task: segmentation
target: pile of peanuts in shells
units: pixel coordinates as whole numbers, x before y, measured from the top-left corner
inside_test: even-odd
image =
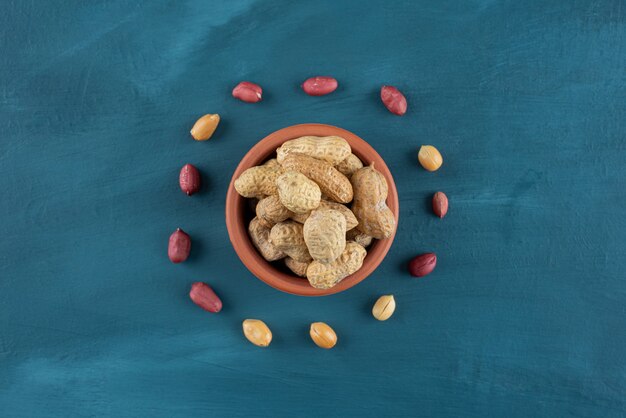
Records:
[[[339,136],[318,137],[306,136],[286,141],[276,151],[276,157],[268,160],[262,165],[247,169],[235,180],[234,187],[241,196],[251,199],[257,215],[247,225],[250,239],[261,256],[269,262],[281,262],[296,275],[309,282],[312,287],[320,289],[331,288],[360,269],[369,247],[374,240],[388,239],[396,230],[396,220],[386,204],[388,186],[384,177],[373,165],[367,166],[353,153],[347,141]],[[189,296],[195,304],[207,311],[218,314],[222,308],[222,301],[207,283],[197,282],[192,284]],[[252,344],[262,347],[270,346],[273,333],[264,322],[258,319],[245,319],[243,323],[243,333]],[[179,227],[169,238],[168,255],[173,264],[187,260],[191,250],[191,237]],[[380,93],[381,101],[391,113],[402,117],[407,111],[406,97],[395,87],[383,86]],[[327,323],[315,322],[310,325],[310,337],[317,346],[328,350],[337,344],[337,334]],[[307,79],[302,85],[303,92],[311,96],[321,96],[334,92],[339,85],[333,77],[319,76]],[[219,114],[207,114],[197,120],[190,132],[195,141],[205,141],[212,137],[220,121]],[[195,166],[187,164],[182,167],[179,177],[180,189],[189,196],[200,191],[201,175]],[[408,272],[415,277],[422,277],[432,272],[438,260],[434,252],[416,255],[409,263]],[[233,97],[247,103],[261,102],[263,90],[259,85],[245,81],[238,84],[232,91]],[[422,145],[418,153],[418,159],[423,168],[432,172],[438,170],[444,161],[440,153],[433,145]],[[395,311],[396,303],[393,295],[383,295],[378,298],[372,309],[372,316],[381,322],[389,319]],[[448,198],[442,191],[432,196],[432,211],[437,216],[442,219],[448,211]]]

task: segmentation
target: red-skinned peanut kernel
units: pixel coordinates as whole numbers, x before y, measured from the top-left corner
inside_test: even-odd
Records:
[[[250,103],[254,103],[258,102],[262,100],[262,88],[258,85],[252,82],[242,81],[233,89],[232,93],[233,97],[245,102]]]
[[[201,179],[200,174],[197,168],[190,164],[186,164],[181,170],[179,176],[179,182],[181,190],[189,196],[190,196],[199,191],[201,184]]]
[[[169,239],[168,250],[168,256],[170,260],[174,263],[179,263],[185,261],[188,257],[190,252],[191,244],[191,240],[189,235],[182,230],[183,229],[178,228],[174,233],[172,233]]]
[[[405,114],[407,109],[407,102],[405,96],[396,88],[392,86],[383,86],[380,93],[381,99],[383,103],[390,112],[397,115],[401,116]]]
[[[435,267],[437,262],[437,256],[433,253],[427,253],[416,256],[412,259],[409,264],[409,270],[411,275],[415,277],[421,277],[425,276],[429,274],[433,271]]]
[[[311,96],[320,96],[329,94],[336,90],[338,86],[337,80],[331,77],[325,76],[319,76],[315,77],[312,77],[308,79],[302,84],[302,88],[305,93]]]
[[[202,282],[196,282],[192,284],[192,286],[189,295],[191,299],[194,303],[200,307],[205,310],[213,313],[217,313],[221,311],[222,307],[222,302],[220,299],[210,286]]]
[[[448,205],[449,205],[447,196],[442,192],[437,192],[433,195],[432,202],[432,207],[434,214],[440,218],[443,218],[447,213],[448,209]]]

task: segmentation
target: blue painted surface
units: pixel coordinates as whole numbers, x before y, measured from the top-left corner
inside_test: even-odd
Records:
[[[515,1],[287,2],[271,1],[203,2],[34,2],[6,0],[0,14],[0,234],[0,413],[7,417],[55,416],[376,417],[386,416],[473,417],[624,416],[626,407],[626,241],[626,6],[623,1]],[[240,158],[258,139],[282,127],[305,122],[329,123],[351,130],[371,143],[391,167],[401,196],[401,227],[390,254],[373,276],[347,293],[310,300],[277,292],[250,276],[231,249],[222,215],[228,180]],[[198,280],[210,282],[224,299],[225,310],[217,316],[200,311],[186,296],[191,283]],[[248,316],[266,320],[276,336],[270,349],[259,349],[245,342],[239,324]],[[167,238],[179,226],[194,237],[190,261],[174,266],[166,257]],[[410,109],[403,119],[389,114],[377,100],[380,84],[394,84],[407,94]],[[334,75],[341,83],[335,94],[319,98],[306,97],[298,88],[302,79],[317,74]],[[219,112],[224,120],[210,143],[194,143],[187,133],[198,115]],[[319,350],[308,340],[308,323],[325,320],[339,332],[339,344],[332,352]],[[414,253],[436,251],[440,261],[435,273],[419,281],[407,276],[405,263]],[[178,169],[187,162],[200,168],[207,187],[190,199],[177,188]],[[231,88],[241,80],[256,81],[265,88],[264,102],[250,106],[230,98]],[[446,159],[440,172],[428,173],[417,166],[416,149],[422,143],[437,145]],[[378,294],[395,293],[398,309],[388,323],[375,322],[368,313]],[[450,197],[450,213],[442,222],[429,213],[427,198],[438,189]]]

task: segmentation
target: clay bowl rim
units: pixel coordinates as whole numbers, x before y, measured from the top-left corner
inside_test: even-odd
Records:
[[[234,190],[234,181],[246,169],[263,163],[273,155],[278,147],[288,140],[307,135],[316,136],[339,136],[345,138],[352,148],[353,153],[359,157],[366,166],[374,161],[376,169],[382,173],[388,184],[387,204],[393,213],[398,226],[399,214],[399,203],[397,189],[391,173],[381,156],[365,141],[354,133],[338,127],[319,123],[306,123],[287,127],[273,132],[255,144],[242,159],[233,173],[227,192],[225,210],[226,224],[230,240],[237,255],[249,271],[259,279],[274,288],[287,293],[303,296],[324,296],[339,293],[356,285],[368,277],[381,263],[391,247],[396,231],[387,239],[374,241],[368,249],[368,253],[361,268],[330,289],[318,289],[311,287],[306,279],[285,273],[264,259],[254,247],[249,237],[245,220],[246,200]]]

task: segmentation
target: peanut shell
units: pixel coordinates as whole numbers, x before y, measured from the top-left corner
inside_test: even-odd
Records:
[[[384,176],[374,168],[373,164],[358,170],[353,174],[351,181],[355,192],[354,201],[352,205],[352,210],[359,222],[358,229],[362,232],[376,239],[382,239],[390,237],[395,231],[396,222],[393,214],[387,206],[385,202],[388,194],[388,187]]]
[[[347,141],[341,137],[335,136],[320,137],[312,136],[304,136],[292,140],[286,141],[282,146],[277,149],[277,159],[280,164],[287,156],[294,153],[307,155],[320,160],[326,161],[332,165],[336,165],[346,158],[351,153],[351,149]]]
[[[305,242],[303,232],[303,226],[297,222],[291,221],[278,223],[271,228],[269,239],[272,244],[278,249],[297,261],[304,262],[308,262],[312,260]]]
[[[270,228],[261,224],[260,220],[255,217],[250,223],[248,227],[249,234],[254,245],[266,261],[274,261],[285,257],[285,253],[276,248],[269,240],[270,232]]]
[[[255,209],[257,217],[265,222],[266,225],[272,226],[277,223],[287,220],[293,213],[283,205],[277,195],[272,195],[260,200]]]
[[[350,178],[352,174],[359,169],[363,167],[363,163],[355,154],[351,153],[348,157],[335,166],[335,168],[347,177]]]
[[[295,274],[301,277],[305,277],[306,275],[306,271],[309,264],[309,262],[301,262],[294,259],[290,257],[286,257],[284,260],[285,261],[285,265]]]
[[[289,210],[296,213],[304,213],[309,211],[318,207],[321,199],[321,192],[319,186],[304,175],[296,171],[288,171],[276,178],[276,184],[279,198],[281,203]]]
[[[318,206],[317,210],[325,209],[329,209],[336,210],[342,213],[346,219],[346,230],[351,230],[355,228],[358,224],[356,217],[348,207],[342,204],[322,199],[319,206]],[[289,218],[295,221],[304,224],[309,216],[310,216],[311,212],[301,214],[297,214],[293,213]]]
[[[361,268],[364,259],[366,255],[366,250],[361,246],[354,242],[347,242],[345,250],[338,259],[328,264],[324,264],[314,260],[307,269],[307,278],[312,286],[319,289],[326,289],[334,287],[346,277],[352,274]]]
[[[346,220],[342,213],[335,210],[319,209],[313,211],[304,224],[303,230],[304,240],[311,256],[315,260],[325,264],[331,263],[339,257],[345,249],[346,243]]]
[[[277,194],[277,189],[276,182],[278,178],[283,172],[281,167],[264,165],[249,168],[242,173],[234,182],[234,186],[237,192],[242,196],[248,198],[263,198],[263,197]]]
[[[322,192],[332,200],[341,203],[349,203],[353,197],[353,189],[349,179],[336,169],[330,164],[324,161],[318,160],[310,156],[302,154],[290,154],[282,160],[281,164],[285,170],[296,171],[302,174],[317,184]]]
[[[350,241],[354,241],[365,248],[371,245],[373,238],[370,236],[358,230],[358,228],[355,228],[346,232],[346,240]]]

